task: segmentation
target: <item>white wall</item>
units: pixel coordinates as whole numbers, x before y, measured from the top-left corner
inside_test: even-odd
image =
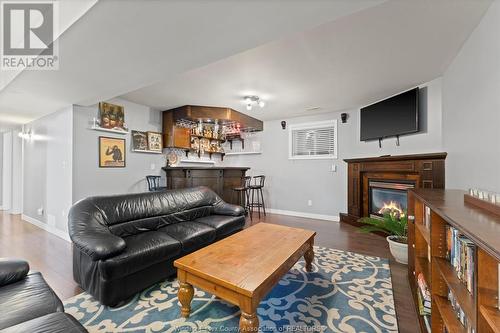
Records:
[[[13,130],[2,134],[2,171],[1,175],[2,181],[2,203],[0,203],[2,209],[12,214],[20,214],[22,211],[22,141],[19,136],[20,130]]]
[[[24,126],[24,131],[32,131],[32,138],[23,140],[24,149],[23,188],[23,212],[24,218],[33,223],[38,223],[41,227],[67,238],[67,214],[72,202],[72,129],[73,109],[72,106],[34,121]],[[40,207],[44,211],[39,214]]]
[[[357,157],[365,157],[389,154],[396,155],[417,153],[442,152],[441,141],[441,79],[437,79],[421,86],[420,104],[423,123],[421,133],[400,137],[400,147],[395,146],[395,139],[384,140],[382,149],[379,149],[377,141],[367,142],[360,142],[359,123],[359,109],[347,111],[350,116],[346,124],[342,124],[340,120],[340,112],[335,112],[307,117],[286,119],[287,125],[329,119],[338,119],[338,152],[339,158],[335,160],[288,160],[288,130],[281,130],[280,120],[264,122],[264,131],[259,134],[262,145],[263,155],[249,155],[229,156],[225,158],[225,165],[251,166],[250,175],[265,174],[267,179],[266,189],[265,193],[268,206],[273,209],[323,215],[336,218],[340,212],[347,212],[347,166],[343,159]],[[337,172],[330,171],[333,163],[337,168]],[[312,200],[313,206],[307,205],[308,200]]]
[[[3,204],[3,154],[4,156],[3,147],[3,133],[0,133],[0,210],[4,209],[3,208],[2,206]]]
[[[12,132],[7,132],[2,134],[3,138],[3,142],[2,153],[3,157],[2,166],[2,208],[7,211],[11,209],[12,201],[12,138]]]
[[[10,214],[22,214],[22,206],[23,180],[22,171],[23,165],[22,161],[23,157],[22,144],[22,140],[19,136],[20,130],[13,130],[12,133],[12,172],[11,203]]]
[[[447,161],[446,174],[447,187],[466,189],[470,187],[478,187],[500,192],[500,40],[499,36],[500,28],[500,1],[495,1],[491,6],[478,26],[463,46],[461,50],[443,76],[443,147],[449,154]]]
[[[100,195],[106,195],[147,191],[146,175],[159,175],[163,173],[161,169],[166,161],[163,155],[131,152],[131,134],[124,135],[90,130],[92,119],[98,117],[98,105],[87,107],[75,105],[73,126],[74,132],[74,139],[73,150],[74,155],[73,200],[76,201],[89,196]],[[114,99],[109,102],[124,106],[126,125],[133,130],[162,132],[161,120],[161,112],[148,107],[119,99]],[[126,139],[126,168],[99,168],[98,161],[98,136],[122,138]]]

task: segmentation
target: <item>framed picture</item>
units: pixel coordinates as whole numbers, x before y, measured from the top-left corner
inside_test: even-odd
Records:
[[[100,126],[103,128],[113,129],[114,128],[126,130],[125,126],[125,122],[124,107],[105,102],[99,102],[99,110]]]
[[[133,130],[131,131],[132,139],[132,150],[137,151],[147,151],[148,149],[148,142],[147,133],[142,131],[137,131]]]
[[[126,166],[125,153],[125,139],[116,138],[100,136],[99,139],[99,167],[104,168],[122,168]]]
[[[161,152],[163,150],[162,133],[154,132],[147,132],[148,150],[153,151]]]

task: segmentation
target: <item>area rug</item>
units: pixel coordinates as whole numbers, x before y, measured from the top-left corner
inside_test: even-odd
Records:
[[[315,246],[315,257],[312,273],[306,273],[303,260],[299,261],[283,278],[260,304],[258,311],[261,332],[286,332],[290,331],[313,332],[397,332],[398,328],[395,312],[389,264],[387,259]],[[238,332],[239,309],[204,291],[195,289],[191,315],[187,320],[181,317],[177,295],[178,285],[177,281],[164,281],[138,294],[128,303],[118,308],[110,308],[102,305],[85,292],[65,301],[65,311],[76,318],[91,332]]]

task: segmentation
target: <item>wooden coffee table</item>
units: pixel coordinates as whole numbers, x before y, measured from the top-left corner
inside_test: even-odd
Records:
[[[275,285],[294,265],[303,255],[306,263],[305,268],[309,273],[312,269],[312,263],[314,256],[313,248],[315,232],[306,230],[271,224],[260,223],[179,259],[174,262],[174,266],[178,269],[178,277],[180,285],[178,296],[181,306],[181,313],[183,317],[189,317],[191,309],[190,305],[194,294],[193,286],[197,287],[217,296],[226,301],[240,307],[241,313],[239,326],[241,331],[248,332],[258,332],[259,323],[256,311],[260,302]]]

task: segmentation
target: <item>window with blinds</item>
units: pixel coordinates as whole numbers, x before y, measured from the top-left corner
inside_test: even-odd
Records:
[[[320,159],[337,158],[337,120],[329,120],[320,122],[301,124],[291,125],[289,128],[289,159]]]

